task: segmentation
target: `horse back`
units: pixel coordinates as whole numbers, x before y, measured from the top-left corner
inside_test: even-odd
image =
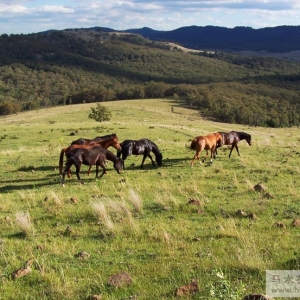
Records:
[[[192,150],[201,151],[205,148],[206,142],[206,137],[204,136],[198,136],[194,138],[191,143],[191,148]]]
[[[98,164],[105,161],[106,160],[107,152],[108,150],[100,146],[93,146],[95,147],[87,148],[83,148],[81,149],[81,153],[80,155],[82,159],[82,163],[84,164],[91,165]]]
[[[231,145],[236,144],[238,143],[240,139],[237,133],[238,132],[232,131],[227,133],[223,132],[221,133],[222,135],[222,145]]]
[[[205,149],[208,150],[212,149],[212,148],[216,147],[218,141],[222,139],[222,135],[218,133],[211,133],[206,136],[205,137]]]

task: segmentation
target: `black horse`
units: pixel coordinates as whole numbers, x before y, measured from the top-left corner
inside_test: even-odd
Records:
[[[117,157],[121,157],[122,154],[123,168],[125,171],[125,165],[124,160],[125,162],[126,158],[132,154],[137,155],[143,155],[142,163],[141,164],[141,168],[144,168],[143,167],[144,162],[147,156],[151,159],[153,166],[155,166],[155,164],[151,155],[150,152],[153,152],[155,156],[157,164],[162,167],[162,154],[156,144],[150,140],[146,138],[142,138],[144,139],[136,140],[125,140],[120,144],[122,149],[117,153]]]
[[[222,139],[221,141],[217,146],[215,152],[216,157],[217,155],[217,148],[221,147],[223,145],[232,145],[231,150],[230,148],[229,159],[231,156],[231,154],[234,148],[236,148],[236,150],[239,156],[240,156],[238,145],[239,141],[244,140],[246,140],[249,146],[253,145],[252,144],[252,139],[250,134],[243,132],[232,131],[227,133],[225,132],[218,132],[222,135]]]
[[[67,159],[65,168],[62,174],[62,179],[61,184],[64,185],[65,180],[65,176],[68,172],[72,165],[74,164],[76,168],[76,173],[79,183],[85,184],[80,177],[80,173],[81,165],[83,164],[91,166],[92,165],[96,165],[96,178],[101,178],[106,172],[105,161],[108,160],[112,161],[114,165],[114,169],[119,173],[121,172],[122,168],[122,160],[119,158],[112,152],[106,149],[101,146],[96,146],[88,148],[74,148],[67,152],[66,153]],[[102,174],[98,176],[100,166],[103,169]]]

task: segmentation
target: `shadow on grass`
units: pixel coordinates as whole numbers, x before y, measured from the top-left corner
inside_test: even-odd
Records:
[[[56,168],[58,171],[58,166],[42,166],[38,167],[30,166],[22,166],[20,167],[14,171],[11,172],[28,172],[37,171],[46,172],[55,171]]]
[[[7,236],[5,237],[12,239],[25,239],[29,237],[23,232],[16,232],[18,233],[14,233]]]
[[[125,170],[134,170],[132,169],[141,170],[147,170],[158,169],[162,169],[165,167],[169,167],[178,166],[181,164],[186,162],[187,161],[191,161],[193,157],[192,155],[190,158],[185,157],[183,158],[169,158],[163,159],[162,166],[158,166],[156,162],[154,167],[151,162],[147,162],[147,159],[145,162],[143,168],[141,168],[141,162],[137,164],[135,163],[130,163],[130,161],[126,160],[125,161]]]
[[[300,255],[298,256],[295,255],[295,257],[289,260],[288,260],[282,264],[282,269],[285,270],[299,270],[300,268]]]
[[[19,179],[13,180],[9,180],[5,182],[2,181],[0,188],[0,193],[5,193],[17,190],[23,190],[40,188],[42,187],[55,185],[60,184],[60,180],[54,181],[48,181],[44,179],[46,178],[43,178],[39,179],[31,179],[25,180]],[[51,175],[51,177],[53,176],[55,175]]]

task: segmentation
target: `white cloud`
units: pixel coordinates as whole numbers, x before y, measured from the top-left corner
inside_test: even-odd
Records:
[[[20,14],[28,12],[28,10],[25,6],[17,5],[9,5],[3,4],[5,5],[0,5],[0,17],[2,13],[16,14]]]
[[[43,7],[33,9],[32,11],[37,12],[41,12],[58,13],[74,13],[75,11],[75,9],[69,7],[61,6],[56,6],[44,5],[46,6],[41,6]]]
[[[145,26],[160,30],[171,30],[184,26],[195,25],[202,26],[211,25],[227,27],[248,26],[256,28],[265,27],[272,27],[282,25],[299,25],[300,5],[300,0],[283,1],[273,0],[256,0],[252,1],[238,0],[158,0],[118,0],[114,1],[70,0],[0,0],[0,33],[28,33],[53,29],[58,29],[100,26],[113,28],[118,30],[143,27]],[[38,29],[35,22],[39,24]]]

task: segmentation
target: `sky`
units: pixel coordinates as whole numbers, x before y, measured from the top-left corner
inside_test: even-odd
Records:
[[[300,0],[179,0],[54,0],[0,0],[0,34],[27,34],[40,32],[52,29],[60,30],[74,28],[106,27],[119,30],[135,29],[145,27],[149,27],[156,30],[168,31],[187,26],[206,26],[210,25],[231,28],[238,26],[251,27],[255,29],[285,25],[300,25]]]

